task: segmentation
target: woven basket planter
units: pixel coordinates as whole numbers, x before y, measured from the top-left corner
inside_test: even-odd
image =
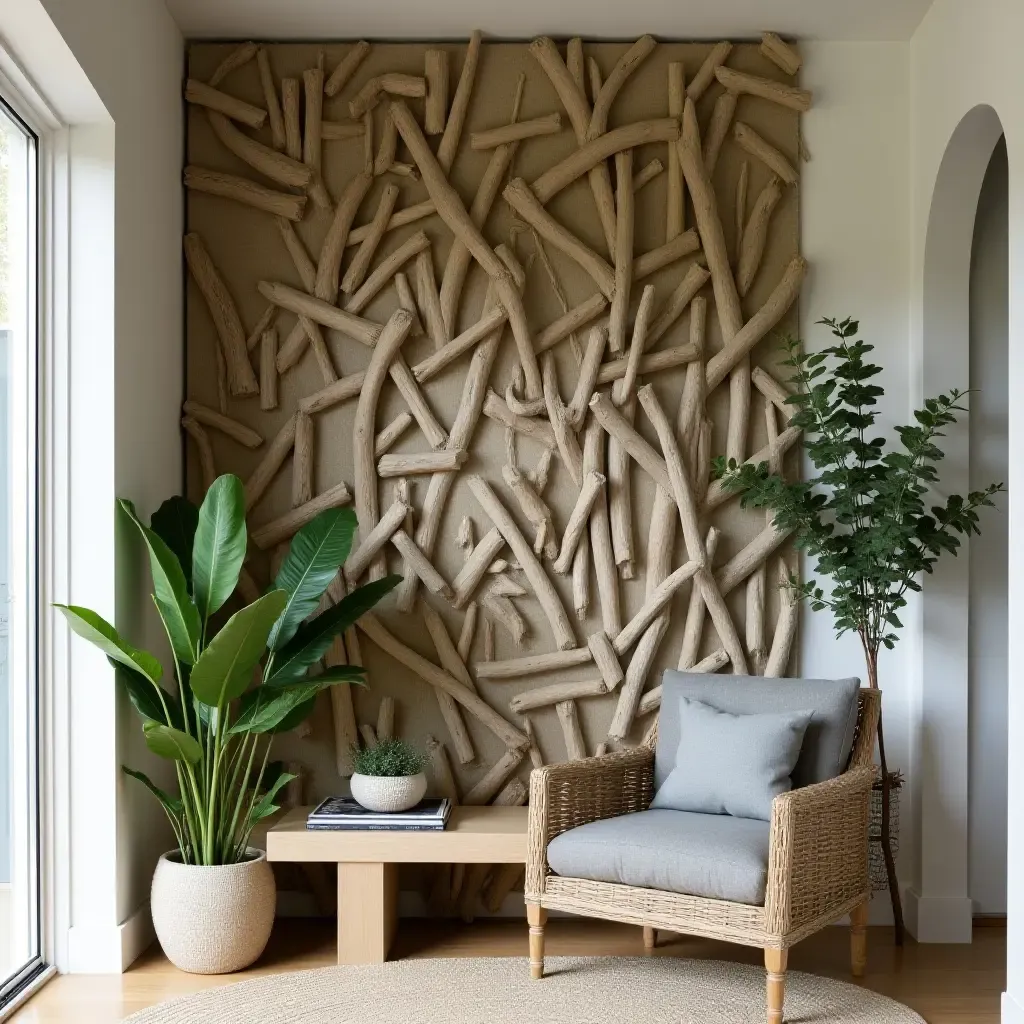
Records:
[[[161,856],[154,874],[151,892],[151,907],[154,926],[160,945],[172,963],[183,971],[198,974],[220,974],[238,971],[254,962],[262,953],[270,936],[275,914],[276,890],[273,874],[263,851],[249,849],[249,860],[230,865],[200,866],[183,864],[178,850]]]
[[[886,867],[881,842],[883,786],[880,776],[872,788],[869,813],[869,874],[873,892],[887,891],[888,887]],[[890,772],[890,839],[894,859],[898,856],[900,845],[900,796],[903,783],[902,776],[897,772]]]

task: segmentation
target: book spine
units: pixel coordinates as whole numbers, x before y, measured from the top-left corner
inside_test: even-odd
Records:
[[[444,831],[443,825],[417,824],[315,824],[307,823],[307,830],[322,831]]]

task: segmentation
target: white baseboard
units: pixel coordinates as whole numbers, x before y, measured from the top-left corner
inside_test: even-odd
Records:
[[[68,932],[68,961],[66,973],[94,974],[121,974],[156,939],[148,903],[141,907],[125,921],[118,925],[110,927],[72,926]]]
[[[1003,992],[1001,999],[1001,1020],[1002,1024],[1024,1024],[1024,1006],[1019,1002],[1008,992]]]
[[[970,897],[937,897],[923,896],[908,886],[904,891],[905,922],[908,929],[919,943],[969,944],[972,940],[973,924],[973,905]]]

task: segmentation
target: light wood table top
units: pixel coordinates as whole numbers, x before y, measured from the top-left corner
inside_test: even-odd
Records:
[[[302,807],[291,810],[266,833],[267,860],[295,862],[407,863],[525,863],[528,808],[524,807],[480,806],[453,808],[446,829],[442,831],[351,831],[307,830],[306,819],[311,807]]]

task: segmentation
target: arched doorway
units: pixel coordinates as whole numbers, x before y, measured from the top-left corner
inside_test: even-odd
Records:
[[[970,891],[970,701],[968,683],[970,672],[970,543],[966,542],[960,558],[942,560],[926,582],[922,598],[920,732],[915,750],[913,811],[918,834],[914,878],[907,892],[907,923],[919,940],[935,942],[971,942],[973,907]],[[970,380],[971,260],[979,201],[993,154],[1004,134],[1001,122],[994,108],[982,104],[967,113],[953,132],[940,165],[931,202],[925,245],[920,392],[927,396],[966,386]],[[957,427],[947,432],[939,491],[964,493],[970,489],[970,417],[964,415]]]

